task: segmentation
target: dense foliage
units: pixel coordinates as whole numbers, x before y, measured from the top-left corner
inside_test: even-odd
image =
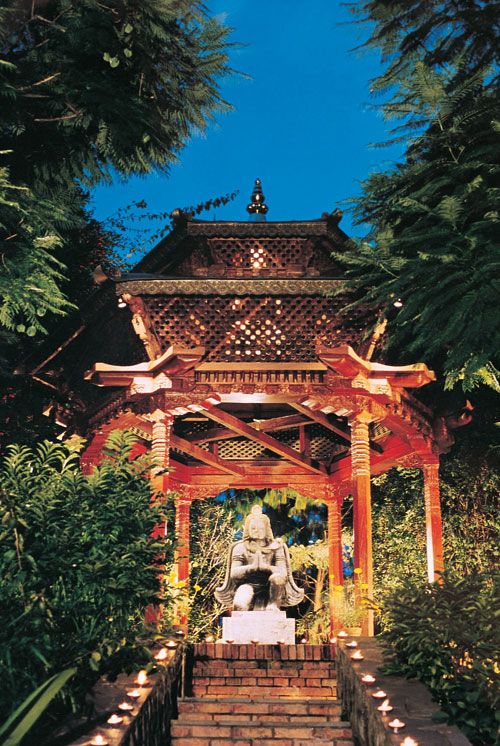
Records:
[[[370,223],[373,229],[364,241],[337,258],[345,264],[353,304],[384,310],[388,319],[388,342],[398,357],[423,359],[445,373],[448,388],[460,381],[466,391],[481,383],[499,389],[496,367],[500,339],[497,315],[493,312],[497,290],[498,262],[495,238],[498,229],[499,126],[497,112],[497,80],[491,67],[497,61],[500,12],[499,4],[465,0],[452,3],[414,1],[406,3],[387,0],[381,3],[359,2],[353,8],[363,18],[374,23],[368,45],[381,49],[386,72],[372,83],[372,90],[385,96],[380,106],[385,116],[397,120],[394,136],[405,143],[405,159],[388,172],[372,174],[363,184],[362,196],[354,200],[354,212],[359,223]],[[402,301],[402,308],[396,313],[392,303]]]
[[[64,690],[66,706],[79,707],[91,684],[103,673],[117,673],[144,654],[137,639],[144,631],[144,611],[147,605],[158,603],[161,597],[157,560],[167,549],[164,539],[151,538],[153,528],[165,513],[161,501],[151,505],[150,481],[144,478],[150,465],[145,456],[130,459],[134,438],[131,434],[115,432],[108,439],[105,450],[107,457],[90,476],[83,475],[78,464],[79,444],[42,442],[35,448],[12,446],[0,469],[0,574],[2,578],[2,597],[0,607],[0,674],[3,684],[0,719],[4,718],[24,697],[52,675],[70,666],[77,667],[77,674]]]
[[[498,623],[500,616],[498,574],[487,573],[465,576],[445,575],[442,584],[436,583],[429,585],[407,580],[386,598],[383,607],[384,624],[382,638],[389,649],[389,662],[385,670],[417,678],[425,683],[450,719],[460,727],[473,743],[481,746],[496,743],[498,723],[494,715],[499,706],[498,673],[498,648],[499,644]]]
[[[78,182],[91,185],[109,177],[112,169],[123,176],[168,168],[194,129],[203,130],[216,113],[226,107],[219,94],[216,80],[227,72],[227,29],[208,17],[198,2],[183,0],[173,4],[157,0],[103,4],[97,0],[75,3],[70,0],[9,0],[0,8],[0,130],[2,169],[0,176],[0,237],[2,248],[0,323],[20,333],[36,334],[44,328],[43,318],[46,313],[63,313],[68,307],[60,280],[65,268],[55,258],[54,249],[61,244],[70,252],[67,230],[82,227],[81,216],[82,197]]]

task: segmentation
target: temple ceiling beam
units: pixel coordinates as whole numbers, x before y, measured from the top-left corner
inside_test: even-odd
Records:
[[[250,424],[246,423],[230,414],[215,407],[205,408],[200,405],[195,405],[191,411],[202,411],[209,418],[216,422],[229,428],[236,434],[250,439],[279,455],[285,459],[301,466],[308,471],[318,474],[326,474],[326,467],[322,464],[304,456],[301,456],[298,452],[265,433],[258,430]]]
[[[172,434],[170,437],[170,443],[171,447],[180,451],[204,463],[224,472],[241,477],[245,474],[244,470],[220,458],[216,455],[199,447],[195,444],[188,441],[176,435]]]
[[[257,430],[267,432],[285,430],[304,425],[313,425],[312,421],[297,414],[298,415],[289,415],[281,417],[270,418],[265,420],[254,420],[249,424]],[[228,428],[219,427],[213,428],[204,432],[198,432],[184,436],[190,443],[208,442],[229,439],[236,437],[234,431]]]

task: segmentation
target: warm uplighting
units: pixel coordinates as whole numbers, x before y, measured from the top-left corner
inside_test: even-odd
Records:
[[[89,743],[93,746],[108,746],[109,742],[102,734],[96,734]]]
[[[251,643],[257,645],[255,644],[259,644],[260,640],[256,638],[251,640]]]
[[[307,644],[307,640],[305,637],[301,639],[300,642],[302,644]]]
[[[350,657],[352,661],[360,661],[364,659],[364,657],[361,651],[360,650],[356,650]]]
[[[350,648],[354,648],[358,647],[358,643],[355,641],[351,641],[347,643],[346,642],[346,647]]]
[[[337,637],[337,638],[344,639],[348,637],[348,633],[346,631],[342,630],[338,632]]]
[[[418,742],[414,739],[409,736],[406,736],[401,743],[401,746],[419,746]]]
[[[385,699],[382,703],[382,704],[377,707],[377,709],[382,715],[386,715],[393,710],[393,706],[391,706],[388,699]]]
[[[335,644],[337,642],[337,638],[335,637],[331,637],[329,641],[331,645],[332,644]]]
[[[397,734],[406,724],[398,719],[399,718],[395,718],[395,719],[388,723],[389,727],[393,729],[395,734]]]
[[[173,640],[169,640],[166,644],[166,648],[167,648],[171,650],[176,648],[177,647],[177,643]],[[212,640],[213,642],[213,637]]]
[[[136,689],[134,689],[127,692],[127,695],[132,698],[135,699],[139,698],[141,695],[141,694],[140,690]]]
[[[139,672],[135,681],[136,684],[140,686],[144,686],[148,684],[149,682],[146,671],[144,670],[139,671]]]
[[[123,722],[123,717],[120,716],[116,714],[113,714],[108,718],[107,723],[113,725],[117,725]]]
[[[162,661],[166,660],[168,656],[168,652],[166,648],[161,648],[158,652],[154,657],[156,661]]]
[[[214,641],[214,637],[212,635],[208,635],[205,639],[205,642],[208,643],[213,643]]]
[[[371,697],[378,699],[385,699],[387,696],[386,692],[382,690],[377,690],[376,692],[372,693]]]
[[[118,705],[118,709],[125,712],[131,711],[133,710],[133,706],[131,703],[124,701]]]
[[[370,674],[365,674],[361,679],[362,683],[363,683],[368,686],[374,684],[376,680],[377,679]]]

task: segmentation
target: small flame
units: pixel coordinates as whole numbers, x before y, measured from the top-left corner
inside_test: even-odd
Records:
[[[157,660],[161,661],[166,659],[168,655],[167,649],[165,648],[161,648],[155,656],[154,656],[156,661]]]
[[[401,744],[401,746],[418,746],[418,742],[409,736],[406,736],[403,740]]]
[[[141,686],[143,686],[148,682],[146,670],[140,670],[137,676],[136,683]]]

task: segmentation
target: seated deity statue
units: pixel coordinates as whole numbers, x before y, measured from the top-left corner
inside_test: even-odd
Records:
[[[254,506],[245,521],[242,540],[233,544],[229,552],[226,574],[223,585],[217,588],[215,592],[216,599],[223,605],[240,611],[255,610],[276,610],[286,606],[298,605],[304,597],[304,591],[296,586],[292,576],[289,553],[286,544],[280,539],[275,539],[267,516],[263,514],[261,506]]]

